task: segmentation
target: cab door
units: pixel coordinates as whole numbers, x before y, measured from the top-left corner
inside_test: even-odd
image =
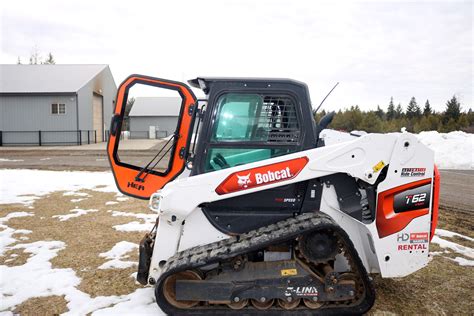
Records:
[[[109,159],[117,187],[124,194],[138,198],[147,199],[158,190],[177,177],[184,170],[191,139],[196,109],[196,98],[191,89],[184,83],[141,75],[131,75],[118,87],[115,109],[111,124],[107,150]]]

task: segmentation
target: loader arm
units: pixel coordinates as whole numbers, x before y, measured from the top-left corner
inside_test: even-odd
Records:
[[[177,177],[184,170],[195,117],[195,110],[196,98],[190,88],[184,83],[146,76],[140,75],[131,75],[121,83],[118,89],[115,109],[110,128],[110,136],[108,141],[107,150],[109,160],[117,187],[123,194],[143,199],[147,199],[158,190]],[[174,90],[179,94],[182,100],[176,129],[169,139],[169,149],[162,154],[170,154],[169,163],[166,170],[154,170],[147,165],[141,167],[132,165],[121,160],[118,154],[119,143],[121,142],[122,128],[125,115],[125,110],[128,98],[129,90],[136,85],[142,85],[154,87],[158,89]]]

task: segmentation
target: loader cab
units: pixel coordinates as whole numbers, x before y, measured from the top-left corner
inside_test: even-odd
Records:
[[[271,158],[316,147],[316,130],[307,86],[303,83],[289,79],[197,78],[189,81],[191,86],[202,89],[207,96],[207,104],[204,108],[195,151],[191,156],[193,162],[191,176],[214,171]]]
[[[197,78],[189,81],[191,86],[202,89],[206,95],[206,100],[198,100],[189,86],[184,83],[141,75],[131,75],[122,82],[118,89],[116,103],[108,137],[107,152],[117,186],[122,193],[139,198],[146,199],[184,172],[186,166],[190,171],[190,176],[198,175],[284,155],[316,147],[316,128],[307,86],[303,83],[289,79],[221,78]]]

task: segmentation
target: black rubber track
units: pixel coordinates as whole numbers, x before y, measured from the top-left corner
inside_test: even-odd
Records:
[[[304,315],[360,315],[368,312],[375,302],[375,291],[373,283],[370,279],[351,241],[345,231],[328,216],[320,212],[307,213],[237,236],[221,241],[188,249],[178,253],[169,259],[163,268],[163,272],[156,284],[155,291],[156,300],[161,310],[169,315]],[[365,298],[359,304],[351,306],[343,305],[324,306],[315,310],[300,308],[292,310],[285,310],[274,306],[267,310],[257,310],[249,306],[239,310],[233,310],[227,307],[214,306],[210,307],[204,306],[197,306],[190,309],[178,309],[168,303],[163,294],[162,288],[165,279],[173,273],[198,268],[205,265],[229,259],[236,256],[294,239],[300,235],[320,230],[328,230],[333,230],[341,237],[357,271],[352,271],[358,273],[365,289]]]

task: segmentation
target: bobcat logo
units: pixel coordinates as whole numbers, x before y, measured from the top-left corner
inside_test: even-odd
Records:
[[[238,181],[237,182],[240,187],[247,188],[249,183],[251,183],[250,178],[250,172],[248,175],[244,176],[235,175],[238,177]]]

